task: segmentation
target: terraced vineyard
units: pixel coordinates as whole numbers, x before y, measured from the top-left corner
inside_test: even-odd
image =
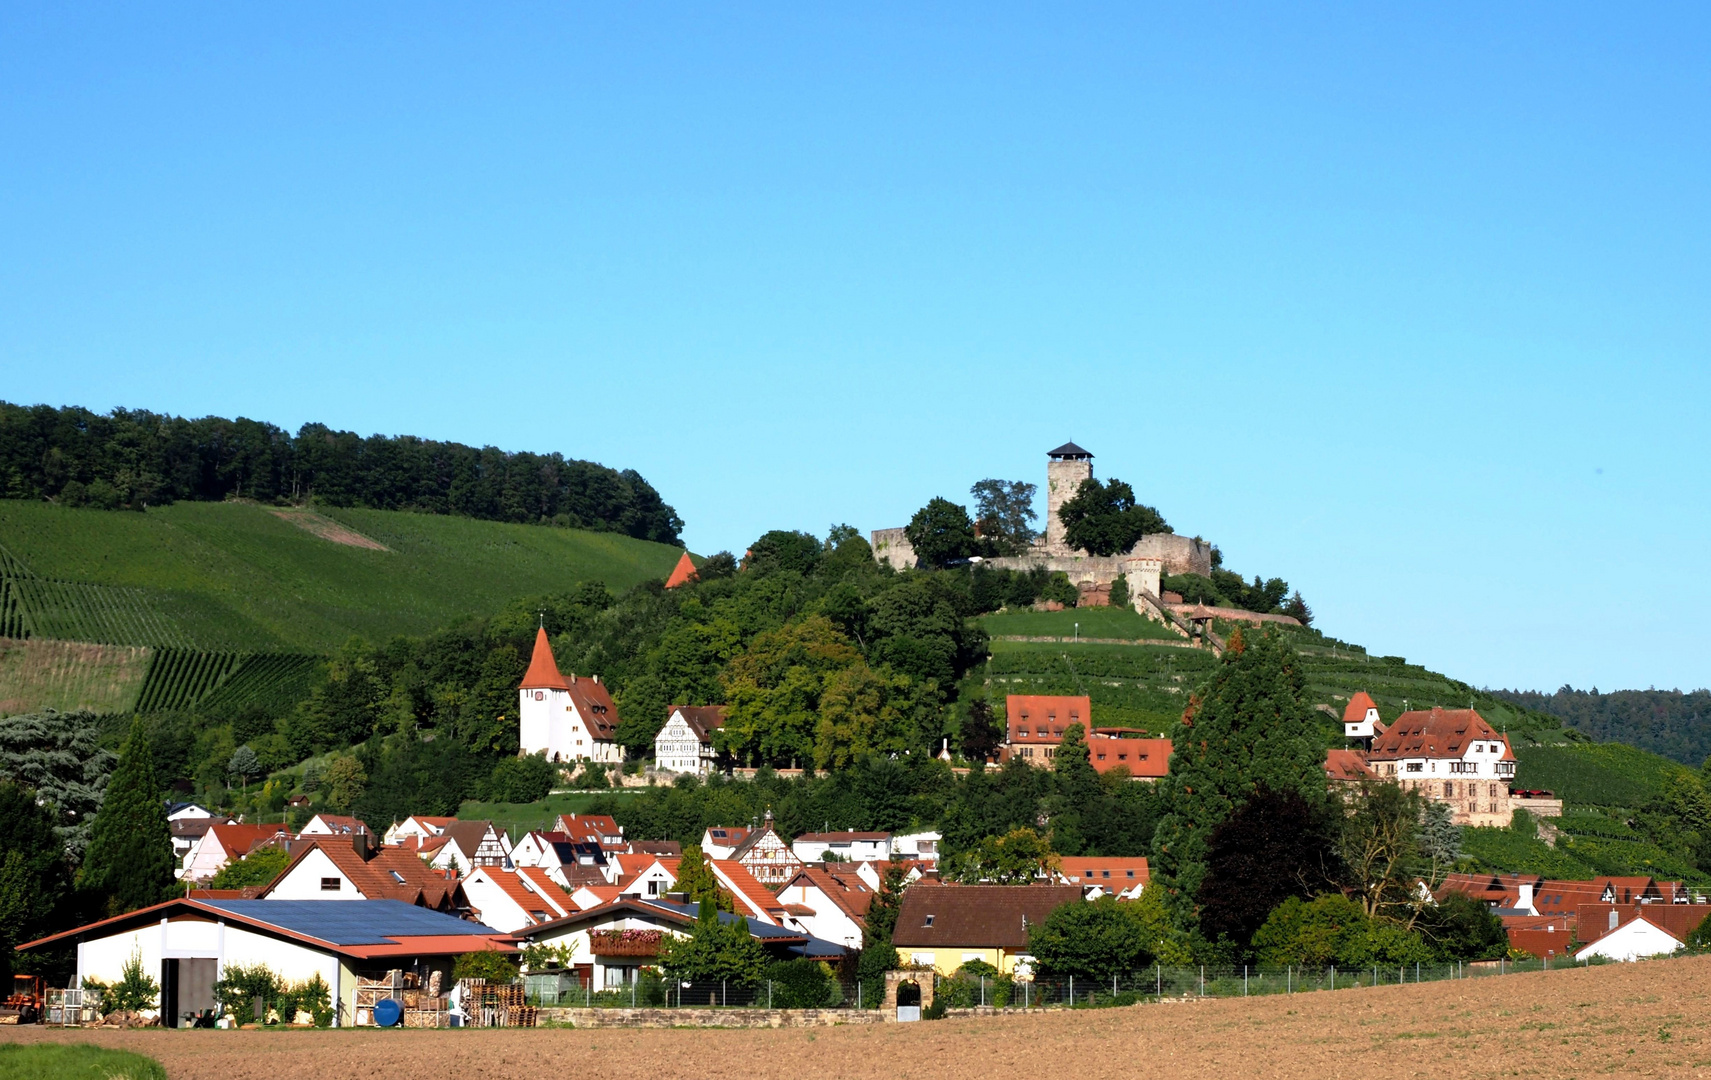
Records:
[[[517,597],[565,590],[594,579],[617,591],[668,574],[681,549],[614,534],[374,510],[295,511],[282,515],[267,507],[238,503],[181,503],[140,513],[69,509],[45,503],[0,500],[0,639],[131,647],[120,678],[114,675],[117,653],[89,653],[97,666],[80,675],[67,670],[65,657],[51,650],[13,648],[0,668],[0,700],[8,711],[97,700],[102,708],[232,708],[301,695],[322,657],[355,635],[373,641],[431,631],[468,616],[489,614]]]

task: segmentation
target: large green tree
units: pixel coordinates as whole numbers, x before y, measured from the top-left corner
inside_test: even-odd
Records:
[[[1137,504],[1132,486],[1115,478],[1104,484],[1090,476],[1078,488],[1077,493],[1060,506],[1058,516],[1065,529],[1065,539],[1071,547],[1084,550],[1093,555],[1110,556],[1128,551],[1144,534],[1169,532],[1169,526],[1153,507]]]
[[[1202,931],[1209,940],[1224,939],[1243,951],[1274,908],[1290,897],[1306,899],[1332,885],[1340,871],[1336,846],[1338,821],[1328,800],[1305,800],[1298,791],[1277,792],[1263,786],[1210,834],[1208,841],[1207,871],[1197,895]]]
[[[8,985],[13,947],[56,930],[55,913],[67,896],[69,879],[63,842],[56,832],[52,809],[38,804],[35,793],[14,783],[0,781],[0,981],[0,985]]]
[[[661,943],[659,961],[661,967],[675,977],[695,981],[727,981],[743,985],[753,985],[763,979],[767,964],[767,955],[750,932],[746,918],[719,912],[715,903],[709,900],[701,900],[697,917],[688,937],[665,936]]]
[[[72,865],[80,861],[115,758],[113,754],[99,746],[99,719],[90,712],[61,713],[47,708],[36,713],[20,714],[0,719],[0,780],[8,780],[30,790],[53,808],[55,825]]]
[[[970,492],[975,504],[975,522],[982,540],[988,542],[995,553],[1001,555],[1020,555],[1036,536],[1032,523],[1038,517],[1033,505],[1037,489],[1035,484],[1019,481],[1006,481],[988,478],[973,484]]]
[[[1091,902],[1074,902],[1057,907],[1041,924],[1028,929],[1029,950],[1046,973],[1057,975],[1069,975],[1106,980],[1115,975],[1127,974],[1152,963],[1148,929],[1136,904],[1105,895]]]
[[[1163,888],[1186,926],[1198,921],[1195,903],[1206,873],[1212,831],[1264,787],[1274,792],[1295,792],[1309,802],[1325,800],[1324,753],[1311,710],[1304,697],[1305,679],[1295,652],[1280,635],[1269,633],[1247,637],[1240,630],[1232,635],[1214,675],[1196,692],[1171,732],[1173,751],[1168,776],[1160,781],[1162,799],[1171,810],[1159,821],[1153,841],[1153,888]]]
[[[905,534],[922,565],[932,568],[942,567],[955,560],[968,558],[976,552],[976,540],[973,523],[965,507],[940,497],[936,497],[915,514],[905,529]]]
[[[173,884],[174,854],[163,795],[154,775],[152,752],[145,723],[140,717],[134,719],[92,827],[90,842],[78,877],[79,885],[102,897],[108,914],[115,915],[156,903],[170,895]]]

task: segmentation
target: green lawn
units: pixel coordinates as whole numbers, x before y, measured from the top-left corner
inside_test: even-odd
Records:
[[[165,1070],[158,1062],[138,1054],[77,1043],[70,1044],[48,1043],[20,1044],[0,1044],[0,1080],[166,1080]]]
[[[487,820],[493,822],[515,839],[523,833],[533,829],[548,829],[560,814],[584,812],[595,799],[613,797],[621,799],[633,796],[646,789],[614,789],[605,791],[555,793],[538,802],[520,804],[467,801],[461,804],[457,815],[460,820]]]
[[[1051,612],[1024,610],[1006,611],[983,617],[980,624],[993,636],[1045,636],[1125,639],[1181,639],[1177,633],[1161,624],[1146,618],[1130,608],[1090,607]]]
[[[33,636],[134,645],[169,645],[205,649],[326,652],[355,634],[378,642],[394,635],[427,633],[469,615],[488,615],[518,597],[562,590],[586,580],[601,580],[616,591],[669,573],[681,550],[615,534],[376,510],[323,510],[324,516],[390,548],[383,551],[332,542],[253,504],[184,502],[139,513],[65,508],[33,501],[0,500],[0,542],[34,577],[12,581],[33,621]]]

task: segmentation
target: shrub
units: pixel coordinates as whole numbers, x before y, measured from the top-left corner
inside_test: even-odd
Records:
[[[832,978],[825,965],[812,959],[801,958],[775,963],[767,970],[766,977],[771,984],[771,1000],[774,1008],[795,1009],[827,1008],[832,1002]]]
[[[558,776],[558,770],[541,752],[532,755],[504,758],[495,765],[486,783],[485,796],[487,801],[511,803],[530,803],[546,798]]]
[[[452,972],[452,980],[473,979],[482,979],[492,982],[509,983],[517,977],[519,969],[515,961],[502,953],[490,950],[462,954],[457,957]]]
[[[134,951],[121,970],[121,979],[103,995],[109,1011],[134,1013],[155,1008],[159,997],[159,985],[143,969],[140,949]]]
[[[270,1013],[279,1007],[281,998],[288,992],[284,980],[265,965],[257,964],[252,966],[227,965],[223,970],[221,979],[213,986],[215,996],[223,1011],[241,1022],[249,1020],[254,1016],[254,1002],[259,998],[261,1002],[261,1020],[266,1021]],[[290,1018],[284,1015],[284,1009],[280,1010],[281,1018],[289,1022],[295,1015],[294,1003],[287,1002],[292,1006]]]

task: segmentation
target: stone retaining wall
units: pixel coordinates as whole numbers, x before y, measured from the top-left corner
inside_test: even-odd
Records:
[[[882,1023],[888,1018],[882,1010],[847,1009],[803,1010],[664,1008],[542,1008],[538,1015],[538,1022],[567,1023],[579,1028],[790,1028]]]

